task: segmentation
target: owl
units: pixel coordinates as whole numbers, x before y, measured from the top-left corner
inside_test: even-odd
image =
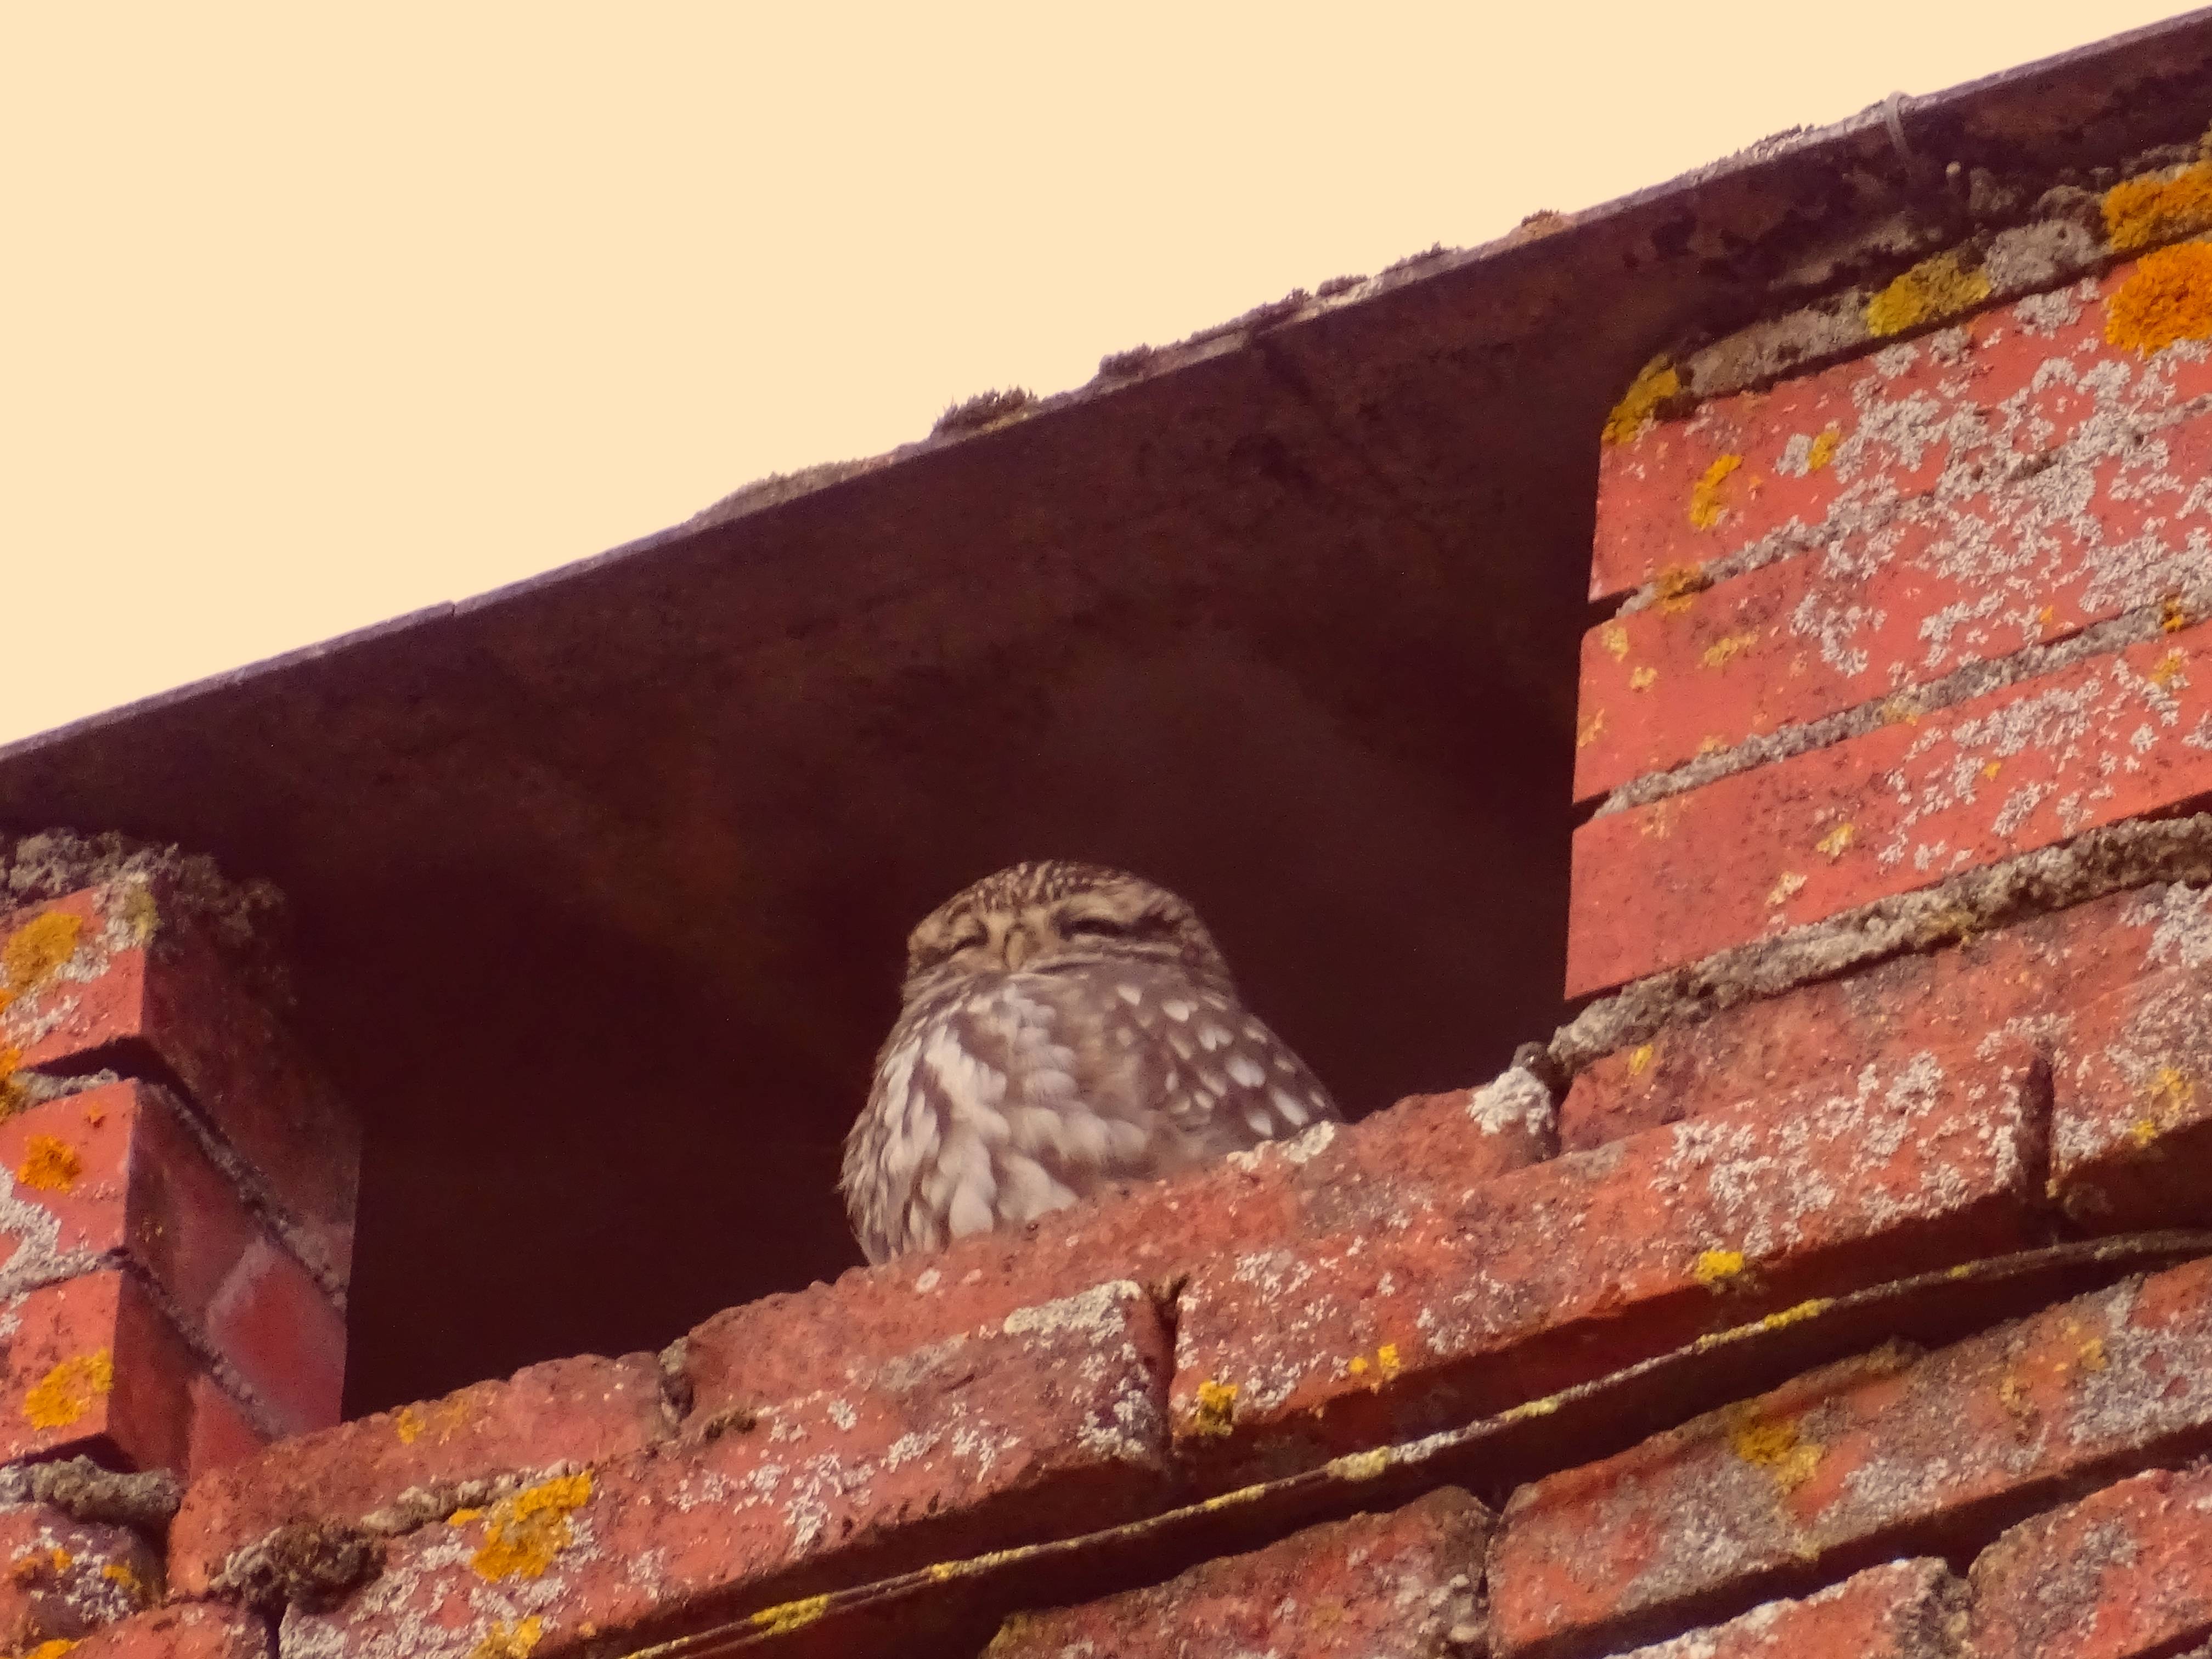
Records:
[[[869,1102],[846,1140],[841,1186],[856,1235],[870,1262],[939,1247],[956,1237],[1026,1222],[1115,1182],[1155,1178],[1340,1116],[1329,1096],[1297,1057],[1246,1009],[1212,936],[1184,900],[1133,874],[1081,863],[1034,860],[1006,869],[957,894],[909,934],[902,1012],[878,1054]]]

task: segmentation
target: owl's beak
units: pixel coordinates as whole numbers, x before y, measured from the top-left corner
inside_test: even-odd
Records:
[[[1030,938],[1025,931],[1018,927],[1010,932],[1005,942],[1004,951],[1006,960],[1009,969],[1018,970],[1025,958],[1032,953]]]

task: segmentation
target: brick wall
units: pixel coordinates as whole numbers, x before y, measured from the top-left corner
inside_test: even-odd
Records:
[[[64,1462],[0,1470],[0,1639],[25,1652],[442,1659],[664,1655],[1320,1656],[2175,1656],[2211,1643],[2212,1231],[2212,166],[2166,155],[2099,192],[2061,185],[2021,222],[1650,366],[1605,427],[1583,698],[1570,991],[1595,1000],[1504,1075],[986,1237],[725,1311],[655,1354],[564,1359],[356,1422],[328,1425],[351,1153],[256,988],[198,939],[164,885],[94,882],[11,918],[6,951],[20,1110],[0,1127],[22,1261],[8,1355],[21,1457],[88,1448],[111,1466],[182,1468],[183,1493]]]

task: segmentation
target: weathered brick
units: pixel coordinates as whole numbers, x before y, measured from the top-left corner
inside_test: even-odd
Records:
[[[229,1362],[283,1431],[301,1432],[337,1420],[344,1372],[344,1319],[301,1262],[267,1232],[158,1087],[123,1082],[52,1101],[0,1121],[0,1164],[13,1178],[0,1204],[0,1251],[7,1252],[5,1271],[15,1282],[35,1285],[127,1257],[143,1269],[174,1316]]]
[[[2011,1528],[1978,1558],[1969,1576],[1974,1595],[1973,1650],[1978,1659],[2145,1659],[2212,1638],[2212,1471],[2148,1472]]]
[[[288,1611],[282,1631],[286,1659],[454,1659],[522,1644],[538,1659],[641,1643],[847,1583],[1013,1544],[1080,1533],[1132,1517],[1164,1501],[1167,1478],[1161,1409],[1168,1339],[1149,1298],[1125,1280],[1010,1316],[965,1336],[879,1362],[872,1374],[759,1411],[694,1419],[684,1439],[526,1491],[394,1540],[383,1573],[332,1612]]]
[[[149,1611],[96,1632],[68,1650],[70,1659],[271,1659],[275,1650],[265,1622],[242,1609],[221,1605],[202,1603],[166,1607]]]
[[[1725,1623],[1635,1650],[1623,1659],[1952,1659],[1960,1654],[1967,1617],[1966,1588],[1939,1559],[1901,1560],[1875,1567],[1801,1600],[1772,1601]]]
[[[2069,1491],[2212,1444],[2212,1262],[2198,1261],[2089,1295],[1921,1357],[1899,1346],[1828,1367],[1659,1436],[1618,1455],[1520,1488],[1508,1506],[1493,1550],[1490,1585],[1494,1639],[1510,1656],[1568,1656],[1608,1650],[1815,1584],[1832,1564],[1923,1550],[1955,1556]]]
[[[1597,991],[2023,852],[2063,841],[2088,828],[2178,805],[2212,788],[2212,629],[2197,626],[1929,714],[1589,822],[1575,835],[1569,950],[1569,994]]]
[[[1478,1591],[1492,1516],[1465,1492],[1446,1487],[1398,1510],[1313,1528],[1257,1552],[1205,1562],[1168,1583],[1073,1607],[1012,1616],[987,1651],[986,1659],[1065,1659],[1069,1654],[1112,1656],[1116,1659],[1183,1659],[1196,1650],[1232,1655],[1267,1653],[1276,1659],[1364,1659],[1383,1653],[1399,1659],[1475,1659],[1484,1650]]]
[[[170,1533],[170,1574],[176,1589],[187,1595],[204,1595],[231,1553],[289,1523],[349,1524],[395,1506],[411,1489],[466,1502],[468,1486],[565,1465],[593,1465],[635,1454],[664,1437],[671,1428],[657,1363],[648,1355],[611,1359],[586,1355],[532,1365],[507,1380],[482,1382],[434,1401],[404,1407],[271,1445],[258,1455],[191,1481]]]
[[[1705,1332],[1865,1282],[2018,1248],[2032,1237],[2044,1124],[2041,1083],[2033,1054],[2016,1045],[1985,1059],[1968,1048],[1900,1054],[1830,1092],[1752,1102],[1471,1187],[1452,1210],[1223,1257],[1198,1267],[1182,1292],[1171,1413],[1178,1451],[1211,1487],[1236,1483],[1464,1421],[1661,1352]]]
[[[159,1599],[162,1586],[161,1559],[151,1546],[129,1528],[82,1522],[41,1504],[0,1505],[0,1649],[13,1654],[52,1641],[81,1638],[98,1627],[127,1617]]]
[[[824,1381],[1045,1301],[1075,1293],[1118,1275],[1158,1286],[1171,1284],[1206,1260],[1281,1240],[1387,1224],[1389,1218],[1453,1206],[1469,1185],[1548,1158],[1555,1145],[1555,1109],[1541,1085],[1516,1069],[1484,1088],[1408,1098],[1352,1126],[1327,1125],[1166,1182],[1137,1184],[1010,1231],[961,1240],[948,1249],[848,1273],[832,1284],[764,1298],[716,1315],[684,1339],[684,1367],[701,1410],[769,1403],[817,1390]]]
[[[187,1469],[195,1438],[195,1383],[205,1378],[201,1364],[153,1300],[126,1270],[91,1273],[0,1299],[0,1461],[83,1450],[121,1458],[129,1468]]]
[[[2137,276],[2141,264],[2130,260],[2104,276],[1991,310],[1921,339],[1891,344],[1764,390],[1713,399],[1681,419],[1656,422],[1602,454],[1591,597],[1597,599],[1744,551],[1834,547],[1837,564],[1864,572],[1897,556],[1893,526],[1915,511],[1956,550],[1921,562],[1938,580],[1957,571],[1978,585],[1959,627],[2003,627],[1999,615],[2076,564],[2090,588],[2124,592],[2168,559],[2187,565],[2181,546],[2154,540],[2134,553],[2116,537],[2069,556],[2056,547],[1999,560],[1972,519],[1994,493],[2046,473],[2038,508],[2057,521],[2118,474],[2142,488],[2166,517],[2184,520],[2203,509],[2187,496],[2191,477],[2159,452],[2163,427],[2212,385],[2212,354],[2187,341],[2148,356],[2106,339],[2112,298]],[[1975,604],[1993,591],[2006,602]]]
[[[285,1219],[295,1245],[331,1288],[343,1287],[349,1264],[360,1158],[360,1130],[274,1014],[247,990],[188,910],[172,902],[161,881],[112,883],[0,918],[0,937],[18,938],[34,927],[41,971],[0,999],[0,1048],[14,1047],[20,1066],[68,1073],[112,1066],[128,1074],[173,1080],[240,1158],[239,1171]],[[55,944],[64,947],[61,961],[48,967]]]

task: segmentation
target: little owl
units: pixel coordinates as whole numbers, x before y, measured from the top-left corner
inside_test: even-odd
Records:
[[[1031,1218],[1115,1182],[1154,1178],[1339,1116],[1329,1097],[1296,1055],[1243,1006],[1224,961],[1203,924],[1182,899],[1133,875],[1090,865],[1039,860],[1012,866],[963,890],[927,917],[909,935],[902,1011],[878,1055],[869,1102],[846,1140],[841,1185],[857,1237],[871,1263]]]

